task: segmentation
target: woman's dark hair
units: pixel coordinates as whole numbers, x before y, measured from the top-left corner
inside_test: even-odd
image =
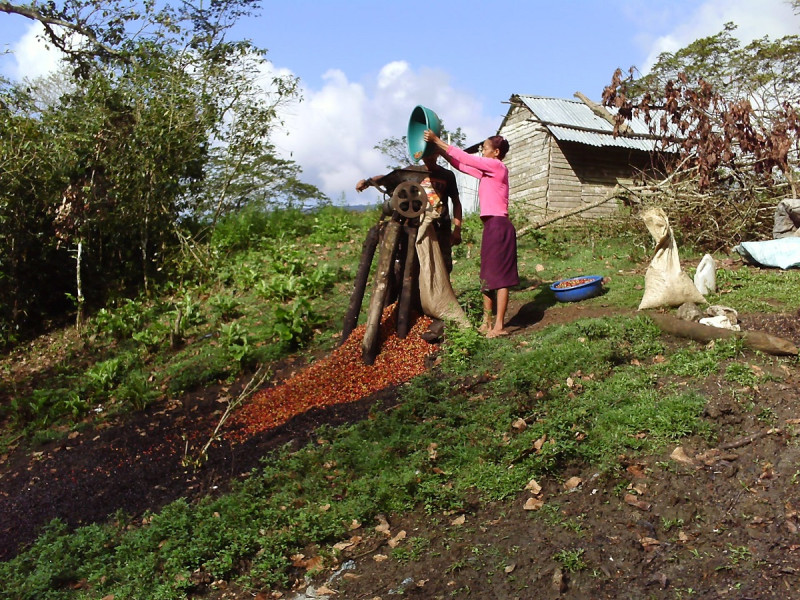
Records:
[[[491,143],[492,147],[498,150],[499,152],[498,158],[501,160],[505,157],[510,148],[509,144],[507,140],[501,136],[496,135],[488,138],[487,137],[487,141]]]

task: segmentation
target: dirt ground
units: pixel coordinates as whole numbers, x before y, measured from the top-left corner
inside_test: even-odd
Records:
[[[363,524],[342,553],[341,564],[307,582],[299,569],[297,590],[284,590],[285,599],[312,586],[319,597],[371,599],[402,595],[426,598],[474,597],[479,598],[800,598],[800,447],[796,433],[800,426],[797,392],[800,376],[796,364],[772,367],[774,379],[740,394],[753,400],[749,409],[735,399],[736,391],[713,378],[702,383],[708,402],[705,416],[720,433],[718,445],[712,448],[699,438],[681,439],[662,455],[635,459],[620,456],[627,480],[607,481],[590,471],[567,470],[560,480],[541,481],[541,509],[525,510],[532,493],[521,493],[515,502],[485,506],[476,502],[463,514],[429,516],[421,512],[399,517],[386,515],[388,534],[375,531],[375,524]],[[89,428],[31,452],[21,446],[0,458],[0,559],[8,560],[33,539],[38,529],[56,516],[72,526],[103,520],[118,511],[131,515],[157,509],[180,497],[191,499],[224,491],[231,481],[246,475],[266,452],[287,443],[302,444],[317,425],[352,422],[365,417],[376,398],[311,411],[238,445],[224,444],[211,449],[207,463],[198,471],[183,465],[188,448],[198,448],[207,440],[222,411],[220,388],[209,388],[155,406],[117,422]],[[527,306],[510,306],[511,328],[535,329],[557,322],[611,314],[608,309],[576,305],[538,313]],[[800,314],[740,316],[744,329],[758,329],[800,344]],[[198,588],[198,598],[281,598],[275,592],[253,593],[220,582]],[[275,376],[276,383],[301,365],[289,362]],[[405,561],[393,557],[392,543],[407,550]],[[380,393],[384,405],[391,406],[392,389]],[[573,476],[581,483],[568,491],[563,484]]]

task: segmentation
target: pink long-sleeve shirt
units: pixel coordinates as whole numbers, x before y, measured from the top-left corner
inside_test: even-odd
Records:
[[[478,193],[481,217],[488,216],[508,216],[509,189],[508,170],[504,163],[498,159],[469,154],[463,150],[454,146],[449,146],[446,154],[450,163],[458,170],[479,179]]]

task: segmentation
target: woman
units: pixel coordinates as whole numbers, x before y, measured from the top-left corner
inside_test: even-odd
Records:
[[[471,155],[456,147],[448,145],[431,130],[425,130],[424,135],[425,141],[434,145],[446,160],[456,169],[479,179],[478,193],[480,208],[480,216],[484,226],[482,238],[480,275],[483,295],[483,322],[480,329],[490,338],[507,335],[508,331],[503,327],[509,296],[509,288],[518,284],[516,232],[508,217],[509,186],[508,181],[508,170],[502,161],[509,149],[508,141],[500,136],[489,137],[483,143],[481,156]],[[492,324],[492,313],[495,317]]]

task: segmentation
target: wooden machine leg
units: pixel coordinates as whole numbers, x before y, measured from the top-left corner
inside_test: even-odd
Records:
[[[348,309],[344,321],[340,345],[346,341],[356,326],[361,309],[367,282],[375,251],[378,243],[380,224],[375,224],[369,231],[362,247],[362,253],[355,280],[354,288],[352,292]]]
[[[398,306],[397,329],[397,334],[400,339],[404,339],[407,335],[410,329],[411,309],[412,298],[414,294],[414,265],[416,258],[416,240],[418,227],[406,226],[407,240],[407,244],[405,262]]]
[[[368,312],[365,334],[362,344],[362,358],[365,364],[369,365],[373,364],[379,350],[379,334],[380,324],[388,283],[388,279],[392,273],[395,252],[401,226],[399,222],[392,220],[385,229],[377,266]]]

